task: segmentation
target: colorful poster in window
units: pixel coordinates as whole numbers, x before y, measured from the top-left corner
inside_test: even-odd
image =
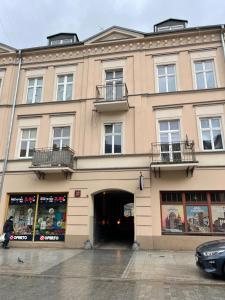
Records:
[[[213,231],[216,232],[225,232],[225,206],[218,205],[218,206],[213,205],[212,207],[211,205],[212,217]]]
[[[184,219],[183,206],[179,205],[163,205],[162,208],[162,231],[164,232],[168,232],[175,233],[184,232]]]
[[[37,195],[33,194],[13,194],[15,195],[10,195],[9,202],[8,217],[13,216],[14,218],[14,233],[15,234],[11,235],[10,240],[19,240],[30,241],[32,240],[34,225],[34,219],[36,203],[37,199]]]
[[[66,210],[67,196],[66,194],[40,194],[39,199],[38,211],[37,220],[35,228],[35,241],[64,241],[65,239]]]
[[[187,223],[188,227],[188,231],[191,232],[203,233],[210,232],[209,222],[208,207],[206,206],[186,206]]]

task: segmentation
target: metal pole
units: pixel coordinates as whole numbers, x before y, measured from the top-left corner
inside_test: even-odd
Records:
[[[19,50],[19,60],[17,74],[15,90],[13,99],[12,110],[8,128],[9,128],[9,132],[7,142],[5,148],[3,167],[2,174],[2,178],[0,184],[0,200],[1,202],[3,188],[4,180],[7,168],[8,158],[9,154],[9,150],[11,142],[13,125],[15,113],[16,101],[18,90],[18,86],[20,75],[21,66],[22,62],[22,52],[23,51]]]
[[[221,31],[221,40],[223,51],[224,57],[224,61],[225,59],[225,49],[224,34],[224,25],[221,25],[222,30]]]

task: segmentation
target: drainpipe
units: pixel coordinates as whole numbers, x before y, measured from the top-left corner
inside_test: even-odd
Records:
[[[224,29],[224,25],[221,25],[221,40],[223,51],[224,57],[224,61],[225,59],[225,45],[224,38],[225,40]]]
[[[17,74],[15,90],[13,100],[12,109],[10,119],[8,125],[9,130],[7,142],[5,148],[4,158],[2,174],[2,178],[0,184],[0,202],[2,197],[3,185],[5,176],[7,168],[8,158],[9,154],[9,150],[11,142],[13,126],[14,119],[15,113],[16,102],[18,90],[18,86],[20,75],[21,66],[22,62],[22,52],[23,51],[19,50],[19,60]]]

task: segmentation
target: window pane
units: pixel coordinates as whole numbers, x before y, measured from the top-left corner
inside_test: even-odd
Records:
[[[213,72],[207,72],[206,74],[207,88],[213,88],[215,87],[215,83],[214,76]]]
[[[64,86],[62,85],[58,85],[57,98],[57,100],[62,101],[63,99]]]
[[[115,87],[116,88],[115,93],[116,91],[115,99],[122,99],[123,94],[122,91],[122,87],[123,89],[122,83],[117,83]]]
[[[22,139],[28,139],[29,137],[29,129],[23,129],[22,132]]]
[[[209,128],[209,120],[207,119],[201,119],[201,128]]]
[[[55,150],[60,148],[60,139],[54,139],[53,142],[53,149]]]
[[[65,137],[69,137],[70,135],[70,127],[63,127],[62,130],[62,136]]]
[[[158,75],[165,75],[165,66],[159,66],[157,67],[158,71]]]
[[[26,157],[26,151],[27,145],[27,141],[22,141],[21,144],[20,153],[20,157]]]
[[[37,130],[35,129],[31,129],[30,132],[30,137],[31,139],[35,139],[36,138],[36,134]]]
[[[168,92],[176,91],[176,87],[175,76],[169,76],[168,79]]]
[[[70,140],[68,139],[63,139],[62,142],[62,148],[67,147],[71,146],[70,145]]]
[[[166,78],[164,77],[159,77],[159,92],[167,92],[166,83]]]
[[[119,70],[115,72],[115,77],[116,79],[123,78],[123,71],[121,70]]]
[[[220,119],[211,119],[212,128],[220,128]]]
[[[42,86],[43,80],[43,78],[38,78],[37,81],[37,85]]]
[[[208,131],[202,131],[203,144],[203,148],[207,150],[208,149],[212,149],[211,139],[210,132]]]
[[[105,136],[105,153],[112,153],[112,136]]]
[[[27,101],[27,103],[32,103],[33,97],[33,86],[32,88],[28,88]]]
[[[41,101],[42,87],[37,87],[36,89],[35,102],[40,102]]]
[[[172,143],[180,141],[180,136],[179,132],[174,132],[176,133],[171,133],[171,141]]]
[[[67,84],[66,91],[66,99],[64,100],[71,100],[72,98],[72,84]]]
[[[112,133],[112,125],[105,125],[105,133]]]
[[[173,130],[179,130],[179,121],[178,120],[174,120],[169,122],[170,126],[170,129]]]
[[[196,62],[195,65],[195,70],[198,71],[202,71],[203,70],[203,66],[202,62]]]
[[[113,98],[113,85],[111,83],[107,83],[106,86],[106,100],[112,100]]]
[[[114,132],[117,133],[121,133],[121,124],[114,124]]]
[[[213,70],[213,62],[211,61],[205,61],[205,70]]]
[[[58,77],[58,83],[63,83],[64,81],[65,76],[61,76],[63,75],[59,76]]]
[[[29,147],[29,151],[28,156],[31,157],[33,155],[35,147],[35,141],[31,141]]]
[[[121,136],[120,135],[116,135],[114,138],[114,153],[121,153]]]
[[[213,132],[214,148],[217,149],[223,149],[222,139],[220,130],[214,130]]]
[[[29,79],[28,85],[30,86],[34,86],[35,79]]]
[[[169,137],[168,133],[160,133],[160,142],[163,143],[168,143],[169,141]]]
[[[61,137],[62,133],[62,128],[60,127],[56,127],[52,130],[54,130],[54,137]]]
[[[198,73],[196,74],[197,88],[200,89],[204,89],[205,88],[204,77],[203,73]]]
[[[175,74],[175,66],[173,65],[168,65],[167,68],[167,73],[170,74]]]
[[[113,78],[113,72],[109,71],[107,71],[106,74],[106,80],[109,80]]]
[[[160,124],[160,131],[163,131],[168,130],[168,123],[166,120],[165,122],[163,121],[158,123]]]
[[[72,83],[73,81],[73,75],[71,74],[67,76],[67,82]]]

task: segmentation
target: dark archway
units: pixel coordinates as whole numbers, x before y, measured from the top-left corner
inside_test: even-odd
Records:
[[[114,190],[97,193],[94,197],[94,245],[116,242],[133,245],[134,237],[134,198],[133,194],[124,191]]]

